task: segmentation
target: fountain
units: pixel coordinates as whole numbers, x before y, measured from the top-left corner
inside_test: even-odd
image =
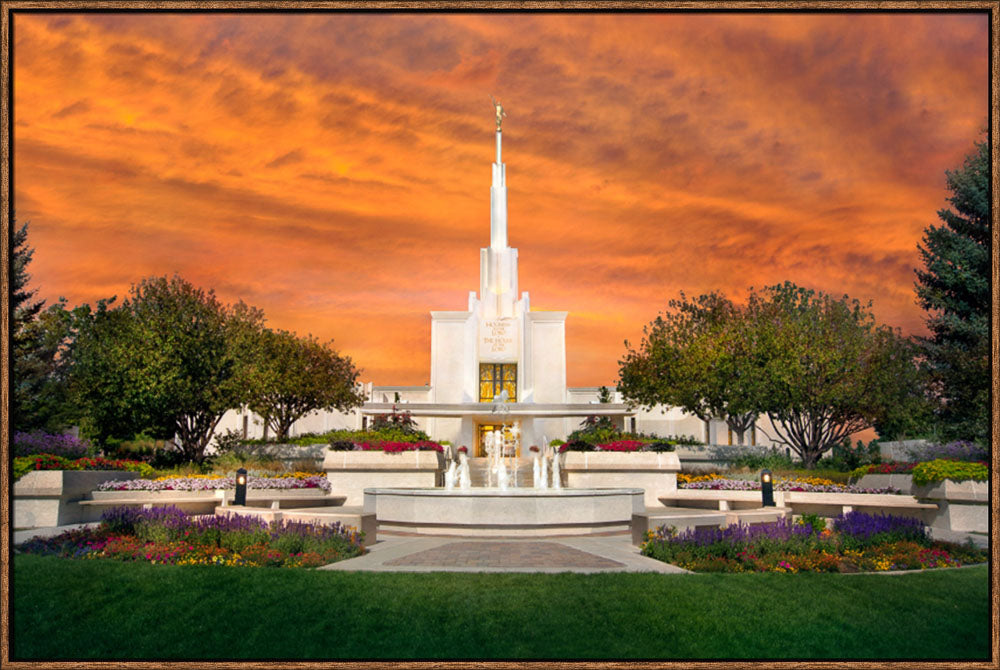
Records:
[[[459,458],[460,463],[459,470],[459,485],[461,490],[467,490],[471,488],[471,478],[469,468],[467,454],[463,451],[459,451]]]
[[[552,488],[558,490],[562,488],[561,485],[559,453],[558,447],[553,448],[552,461]]]

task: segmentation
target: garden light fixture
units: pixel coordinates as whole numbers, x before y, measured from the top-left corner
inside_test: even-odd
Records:
[[[236,472],[236,482],[234,504],[238,506],[246,506],[247,471],[243,468],[239,468]]]
[[[764,469],[761,473],[762,506],[776,506],[773,495],[773,489],[772,474],[770,470]]]

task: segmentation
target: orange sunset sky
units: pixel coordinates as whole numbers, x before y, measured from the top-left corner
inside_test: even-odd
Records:
[[[505,105],[504,150],[509,192],[509,241],[519,252],[521,290],[530,292],[533,309],[567,310],[568,383],[572,386],[614,384],[624,340],[640,341],[643,327],[682,290],[690,295],[717,289],[741,301],[749,288],[787,281],[872,302],[878,318],[909,333],[923,332],[923,314],[914,301],[913,282],[921,233],[946,203],[945,177],[983,137],[989,106],[987,14],[319,14],[44,14],[16,13],[13,20],[14,204],[18,221],[30,220],[32,286],[49,302],[64,295],[72,305],[126,293],[143,276],[177,274],[231,302],[240,299],[264,309],[270,326],[333,340],[377,384],[423,384],[429,380],[430,310],[462,310],[479,282],[479,248],[489,244],[490,167],[494,154],[492,92]]]

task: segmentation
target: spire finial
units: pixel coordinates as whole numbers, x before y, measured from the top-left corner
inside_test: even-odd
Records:
[[[491,101],[495,109],[496,117],[496,132],[501,132],[502,119],[507,116],[501,103],[491,95]]]

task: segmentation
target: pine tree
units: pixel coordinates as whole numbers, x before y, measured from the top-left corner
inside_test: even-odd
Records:
[[[35,251],[27,244],[28,221],[13,232],[10,274],[10,314],[12,329],[11,347],[12,365],[11,403],[12,426],[16,431],[34,427],[29,419],[32,390],[36,384],[36,337],[33,325],[45,302],[34,298],[38,290],[28,288],[30,277],[26,269]]]
[[[31,261],[34,251],[27,243],[28,221],[12,234],[12,256],[10,280],[10,305],[15,348],[18,342],[23,342],[26,335],[27,326],[32,323],[44,305],[44,301],[33,301],[38,290],[28,290],[28,284],[31,276],[27,273],[27,266]]]
[[[984,141],[977,144],[960,169],[946,172],[948,189],[953,193],[948,199],[953,209],[942,209],[937,213],[944,225],[930,225],[925,231],[919,250],[925,269],[917,269],[916,291],[918,304],[928,312],[926,323],[932,335],[921,339],[923,352],[932,383],[932,391],[939,401],[938,412],[943,437],[988,441],[990,371],[989,362],[990,274],[990,173],[989,144]]]

